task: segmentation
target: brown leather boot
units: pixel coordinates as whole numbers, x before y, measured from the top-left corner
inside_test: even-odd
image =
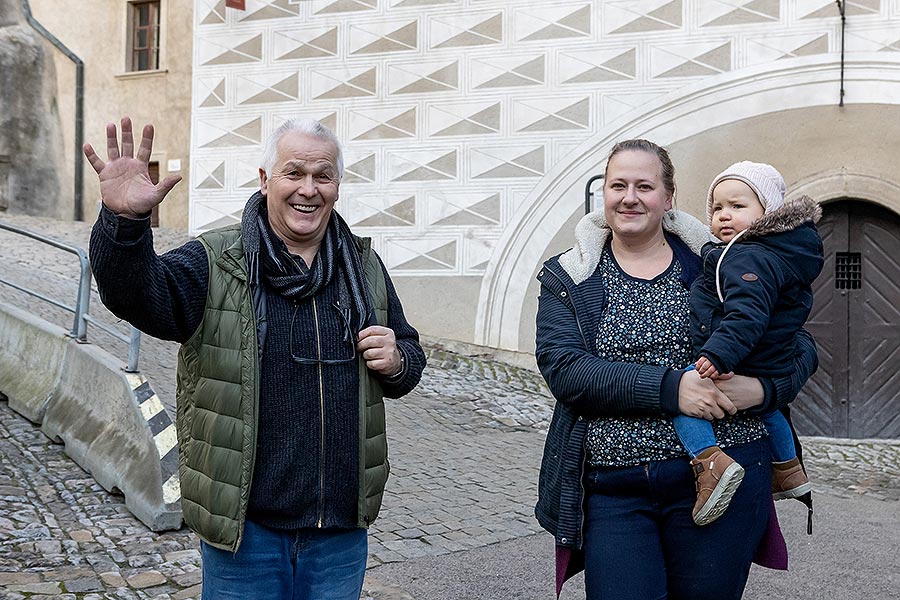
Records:
[[[692,514],[694,522],[698,525],[706,525],[713,522],[725,512],[744,475],[743,467],[726,454],[717,446],[712,446],[690,461],[696,480],[697,498]]]
[[[798,458],[795,458],[788,461],[772,463],[772,493],[774,500],[778,500],[799,497],[811,491],[811,485]]]

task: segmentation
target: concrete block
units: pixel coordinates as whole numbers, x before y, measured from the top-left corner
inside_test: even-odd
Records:
[[[40,423],[43,419],[47,405],[58,384],[60,372],[71,338],[67,337],[65,330],[12,306],[4,306],[0,311],[0,392],[7,396],[11,408],[34,423]]]
[[[66,453],[90,473],[107,490],[118,490],[125,495],[126,508],[153,531],[179,528],[182,520],[177,471],[177,447],[174,424],[145,380],[139,375],[124,373],[121,362],[96,346],[71,341],[59,378],[59,384],[44,415],[42,430],[52,439],[61,440],[65,445]]]

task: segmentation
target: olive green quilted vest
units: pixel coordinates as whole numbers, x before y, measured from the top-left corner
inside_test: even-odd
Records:
[[[209,286],[203,321],[191,338],[182,345],[178,355],[176,424],[180,449],[179,466],[184,521],[204,541],[218,548],[236,551],[241,541],[255,459],[258,403],[258,371],[257,331],[245,266],[239,225],[204,233],[199,238],[207,250],[209,261]],[[382,388],[359,356],[359,467],[358,526],[365,527],[372,523],[378,515],[389,470]],[[384,274],[367,238],[356,238],[371,298],[379,325],[387,326],[387,292]]]

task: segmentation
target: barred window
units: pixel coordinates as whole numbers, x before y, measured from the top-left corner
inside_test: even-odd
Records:
[[[835,287],[838,289],[860,289],[862,281],[862,262],[860,253],[844,252],[836,252],[835,257]]]

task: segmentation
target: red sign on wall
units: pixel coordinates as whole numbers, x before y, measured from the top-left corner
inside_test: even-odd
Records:
[[[245,0],[225,0],[225,5],[229,8],[233,8],[239,10],[245,10]]]

